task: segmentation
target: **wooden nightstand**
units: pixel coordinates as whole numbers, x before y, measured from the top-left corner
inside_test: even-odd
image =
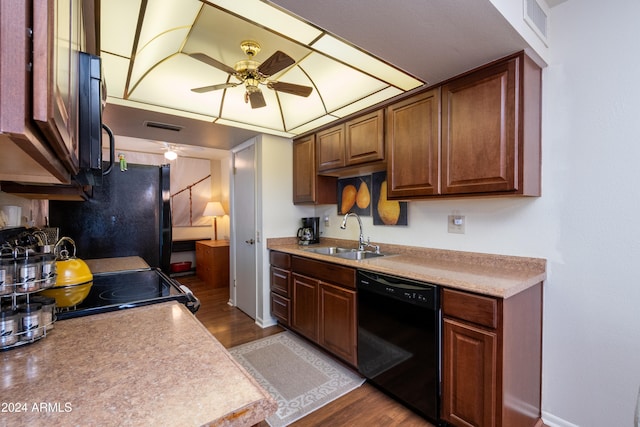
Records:
[[[229,240],[204,240],[196,242],[196,275],[208,285],[214,288],[223,288],[229,286],[229,272],[230,268],[229,255]]]

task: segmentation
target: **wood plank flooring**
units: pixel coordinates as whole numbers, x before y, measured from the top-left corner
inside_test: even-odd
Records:
[[[319,409],[291,425],[295,427],[318,426],[365,426],[369,427],[380,426],[412,426],[433,427],[430,423],[387,396],[370,384],[366,384]],[[211,289],[195,276],[182,276],[175,279],[187,286],[201,300],[201,306],[196,316],[225,347],[229,348],[283,331],[279,325],[263,329],[256,325],[254,320],[238,309],[229,305],[229,289]],[[267,422],[261,422],[258,427],[268,427]]]

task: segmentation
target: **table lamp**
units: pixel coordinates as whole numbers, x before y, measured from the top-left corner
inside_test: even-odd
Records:
[[[209,216],[213,217],[214,233],[214,240],[217,240],[217,216],[223,216],[226,214],[220,202],[208,202],[203,213],[203,216]]]

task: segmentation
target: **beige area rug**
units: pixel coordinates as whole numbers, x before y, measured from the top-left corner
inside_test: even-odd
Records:
[[[278,334],[232,348],[229,351],[247,370],[278,402],[278,411],[266,420],[270,426],[277,427],[286,426],[358,387],[364,383],[364,378],[353,372],[290,332],[286,331]]]

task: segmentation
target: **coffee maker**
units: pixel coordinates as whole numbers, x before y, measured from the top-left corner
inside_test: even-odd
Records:
[[[299,241],[299,245],[307,245],[317,243],[319,243],[320,232],[319,225],[319,217],[309,217],[301,219],[302,227],[298,229],[297,234]]]

